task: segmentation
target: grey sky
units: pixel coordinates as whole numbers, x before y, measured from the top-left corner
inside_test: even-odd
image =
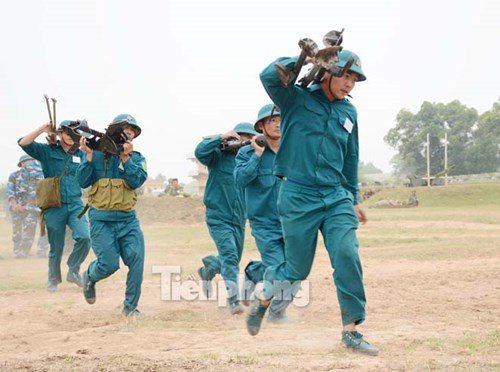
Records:
[[[322,36],[329,30],[345,28],[344,47],[359,53],[368,80],[357,85],[352,94],[359,113],[361,159],[387,171],[393,154],[383,141],[383,137],[395,123],[396,114],[402,107],[416,112],[424,100],[447,103],[455,99],[482,112],[487,111],[500,96],[500,49],[499,34],[500,2],[493,0],[432,1],[362,0],[343,1],[241,0],[198,1],[192,0],[138,1],[124,0],[21,0],[4,2],[0,16],[0,34],[2,49],[0,67],[0,117],[4,133],[0,138],[3,155],[0,165],[0,182],[5,182],[22,152],[16,143],[17,139],[48,120],[43,93],[58,98],[57,120],[86,118],[93,129],[103,130],[116,114],[127,113],[135,116],[144,131],[134,146],[147,157],[150,177],[160,173],[189,183],[188,173],[196,168],[187,158],[203,135],[227,131],[240,121],[254,121],[259,107],[269,102],[258,78],[260,71],[277,57],[298,55],[298,39],[308,36],[321,45]]]

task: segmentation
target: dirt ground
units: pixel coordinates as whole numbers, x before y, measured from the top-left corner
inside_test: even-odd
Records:
[[[397,210],[369,210],[370,222],[359,229],[359,235],[367,296],[367,319],[360,329],[367,339],[381,349],[378,357],[361,356],[347,351],[340,343],[340,316],[326,251],[320,241],[310,279],[310,302],[306,307],[291,306],[288,312],[289,323],[281,325],[264,323],[260,334],[252,338],[245,330],[245,315],[231,316],[226,307],[219,307],[215,301],[168,301],[161,298],[161,275],[153,273],[153,265],[181,265],[183,280],[193,280],[202,256],[215,251],[203,221],[204,209],[199,199],[143,198],[138,207],[146,237],[147,255],[140,309],[147,315],[137,319],[123,318],[120,313],[127,267],[97,285],[97,303],[91,306],[85,303],[80,289],[65,282],[57,293],[46,292],[46,259],[14,260],[11,255],[10,224],[3,217],[0,223],[0,371],[330,371],[349,370],[372,371],[500,371],[500,216],[500,211],[494,209],[461,211],[413,209]],[[242,268],[250,258],[257,258],[257,251],[248,232]],[[84,268],[94,257],[90,254]]]

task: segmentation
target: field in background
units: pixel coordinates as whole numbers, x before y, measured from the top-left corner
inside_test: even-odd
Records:
[[[340,344],[340,316],[327,255],[320,240],[310,279],[311,303],[303,308],[292,306],[289,311],[289,323],[284,325],[264,324],[260,334],[253,338],[246,333],[244,316],[230,316],[226,307],[218,307],[215,301],[165,301],[161,299],[160,275],[152,273],[152,265],[181,265],[183,280],[194,279],[202,256],[215,251],[203,220],[204,208],[200,199],[144,197],[138,205],[146,238],[147,250],[145,276],[140,307],[147,315],[137,320],[124,319],[120,314],[126,271],[126,267],[97,285],[97,303],[92,306],[86,304],[79,289],[64,282],[57,294],[46,292],[46,261],[38,259],[14,260],[11,253],[10,223],[0,214],[0,371],[142,371],[186,370],[193,371],[284,371],[335,371],[339,370],[396,371],[499,371],[500,364],[500,183],[417,188],[421,207],[402,209],[368,209],[369,223],[358,229],[368,302],[367,319],[360,331],[382,350],[377,358],[351,354]],[[366,201],[367,208],[381,198],[405,200],[411,191],[407,188],[385,189]],[[258,254],[248,231],[242,266]],[[92,253],[84,266],[94,257]]]

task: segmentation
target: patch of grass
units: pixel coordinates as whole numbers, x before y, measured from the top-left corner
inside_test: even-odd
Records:
[[[248,366],[256,364],[256,360],[254,357],[243,355],[236,355],[235,357],[231,357],[228,361],[228,363],[233,363],[235,364]]]
[[[439,351],[443,350],[444,346],[444,343],[442,339],[436,337],[432,337],[428,339],[425,342],[428,348],[433,351]]]
[[[216,354],[212,353],[204,353],[202,354],[200,359],[205,360],[212,362],[219,362],[220,360],[220,356]]]
[[[364,202],[365,205],[370,206],[381,200],[391,200],[407,201],[412,189],[416,190],[420,205],[418,208],[408,208],[408,209],[431,208],[439,207],[458,208],[471,207],[475,208],[480,206],[493,207],[500,207],[500,183],[496,182],[490,182],[486,183],[454,184],[445,186],[409,188],[403,187],[385,188]]]
[[[498,329],[493,332],[489,334],[485,335],[477,335],[470,333],[466,333],[463,338],[457,341],[457,345],[463,349],[475,354],[489,355],[498,354],[500,353],[500,329]]]

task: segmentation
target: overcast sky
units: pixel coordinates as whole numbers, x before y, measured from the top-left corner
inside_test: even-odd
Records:
[[[383,141],[385,134],[394,126],[397,113],[404,107],[416,113],[423,101],[447,103],[456,99],[481,113],[490,109],[500,95],[500,2],[496,0],[387,1],[365,0],[334,1],[318,0],[162,0],[19,0],[3,1],[0,18],[0,116],[3,134],[0,138],[3,156],[0,165],[0,182],[5,182],[22,154],[16,140],[49,120],[43,94],[57,98],[57,120],[86,118],[91,128],[102,131],[116,114],[127,113],[134,115],[144,131],[134,145],[147,158],[150,177],[161,174],[188,182],[195,167],[187,158],[204,135],[228,131],[238,122],[255,120],[259,107],[270,102],[257,76],[263,68],[280,56],[294,56],[299,53],[298,40],[304,37],[312,38],[320,45],[325,32],[345,28],[344,47],[359,53],[368,80],[357,85],[352,93],[359,115],[361,159],[387,171],[391,171],[390,160],[394,154]]]

